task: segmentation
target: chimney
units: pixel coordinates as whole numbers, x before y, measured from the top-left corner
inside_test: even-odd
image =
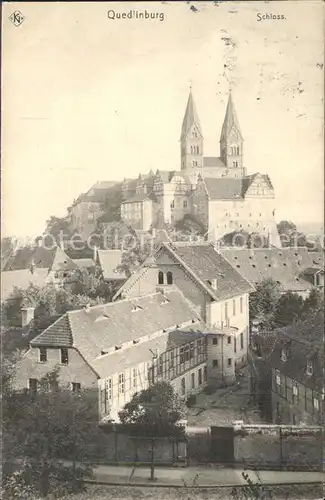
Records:
[[[21,326],[24,327],[30,324],[31,322],[34,318],[34,314],[35,308],[33,307],[24,307],[26,308],[21,308]]]
[[[211,279],[211,287],[215,290],[217,290],[217,279],[215,278],[213,279]]]

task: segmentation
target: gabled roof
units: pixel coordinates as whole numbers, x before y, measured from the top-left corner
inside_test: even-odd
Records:
[[[98,181],[85,193],[80,194],[76,200],[75,200],[71,206],[73,207],[78,204],[84,202],[88,202],[101,203],[105,201],[105,198],[111,189],[115,186],[119,184],[115,181]]]
[[[288,291],[297,292],[311,289],[312,285],[308,280],[304,279],[303,274],[304,270],[312,266],[312,259],[306,247],[300,247],[298,248],[258,248],[252,249],[234,248],[220,249],[220,252],[242,276],[250,282],[255,284],[267,278],[271,278],[278,282],[284,291]]]
[[[48,269],[36,268],[33,273],[28,269],[24,269],[9,271],[3,271],[1,274],[1,301],[3,302],[10,296],[13,291],[15,287],[23,289],[26,289],[31,283],[36,286],[40,287],[44,286],[48,275]]]
[[[261,174],[258,172],[253,174],[247,175],[243,178],[243,193],[245,193],[258,176],[259,177],[264,181],[265,181],[268,187],[273,190],[274,189],[271,181],[269,176],[266,174]]]
[[[143,338],[148,340],[147,336],[167,330],[177,329],[175,325],[196,324],[202,320],[179,291],[173,290],[164,294],[156,293],[142,297],[105,304],[66,313],[59,319],[31,341],[31,347],[43,346],[48,347],[75,347],[94,370],[98,373],[113,366],[114,354],[101,358],[101,352],[105,352],[110,349]],[[102,369],[98,360],[104,359]],[[147,351],[149,342],[145,342]],[[126,356],[133,352],[132,348]]]
[[[187,104],[185,113],[182,126],[181,135],[181,140],[185,138],[190,130],[193,124],[195,124],[202,136],[202,133],[201,126],[200,122],[196,109],[192,93],[192,91],[190,91]]]
[[[220,157],[203,157],[203,166],[206,167],[213,167],[225,169],[227,167],[224,163]]]
[[[117,267],[121,265],[122,261],[122,251],[118,249],[109,249],[107,250],[98,250],[98,254],[99,264],[105,280],[118,280],[125,279],[125,273],[118,271],[116,271]]]
[[[231,93],[230,92],[228,99],[227,107],[225,116],[222,128],[220,141],[227,140],[229,134],[233,128],[234,127],[242,140],[243,138],[240,129],[239,124],[235,110]]]
[[[32,248],[26,247],[18,250],[16,254],[5,270],[30,269],[33,264],[37,268],[46,268],[50,270],[58,270],[63,269],[72,270],[77,268],[77,266],[59,246],[49,249],[48,249],[41,246]]]
[[[158,261],[160,253],[165,251],[169,253],[171,257],[179,263],[183,268],[214,301],[224,300],[245,293],[254,291],[254,287],[243,278],[214,248],[210,243],[201,243],[197,244],[179,243],[162,242],[153,255],[149,257],[146,261],[126,282],[118,291],[114,296],[113,301],[125,291],[131,289],[136,282],[145,274],[147,269],[153,265]],[[210,285],[211,279],[217,279],[217,288],[216,290]],[[175,280],[175,288],[178,284]]]
[[[243,197],[242,188],[242,180],[239,178],[208,178],[204,177],[204,182],[206,186],[208,194],[210,200],[232,200],[239,199]]]

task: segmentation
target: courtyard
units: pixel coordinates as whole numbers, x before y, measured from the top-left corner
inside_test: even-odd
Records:
[[[212,393],[203,392],[197,395],[195,404],[188,408],[188,426],[193,427],[208,427],[212,425],[219,425],[224,426],[231,425],[236,420],[242,420],[248,424],[253,424],[266,423],[261,418],[258,409],[250,403],[249,379],[248,366],[241,370],[241,376],[237,378],[237,382],[234,385],[217,389]]]

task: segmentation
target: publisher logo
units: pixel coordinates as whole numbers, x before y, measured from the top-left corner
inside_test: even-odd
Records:
[[[13,25],[17,27],[21,25],[25,19],[25,17],[19,10],[15,10],[9,17],[10,22],[11,21]]]

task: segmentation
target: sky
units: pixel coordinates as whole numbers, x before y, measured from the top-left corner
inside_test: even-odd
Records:
[[[220,134],[230,87],[244,140],[244,163],[249,173],[260,172],[270,175],[276,194],[277,218],[307,223],[322,223],[324,208],[324,149],[323,145],[324,69],[324,3],[320,0],[282,2],[225,2],[215,5],[211,2],[156,2],[4,3],[2,19],[2,235],[32,236],[43,233],[46,221],[51,215],[64,216],[67,208],[80,193],[86,191],[98,180],[120,180],[153,170],[176,170],[180,168],[180,131],[190,86],[192,90],[203,131],[205,156],[218,156]],[[117,15],[131,11],[162,14],[165,19],[117,19]],[[16,28],[8,18],[14,10],[20,10],[26,20]],[[283,15],[285,19],[260,19],[264,14]]]

